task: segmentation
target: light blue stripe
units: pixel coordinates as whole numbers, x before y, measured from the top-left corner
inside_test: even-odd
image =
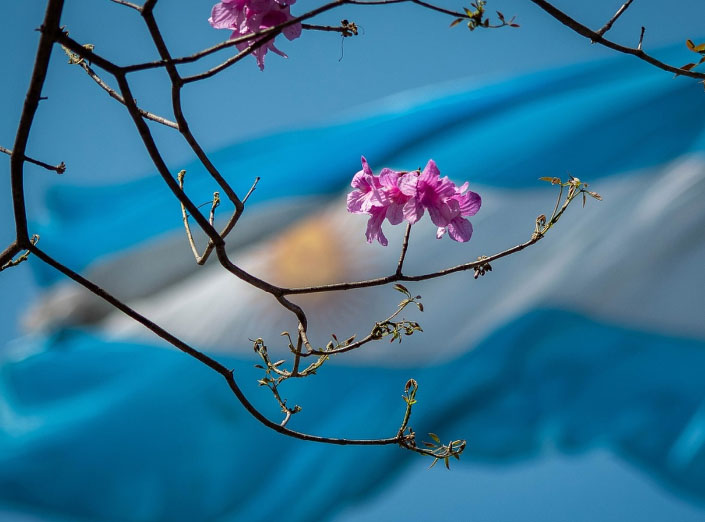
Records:
[[[313,520],[330,516],[350,502],[378,488],[407,463],[420,458],[396,448],[343,448],[293,441],[259,426],[237,403],[222,378],[178,352],[143,346],[107,342],[87,334],[68,332],[46,343],[45,351],[21,361],[3,363],[0,375],[1,394],[19,426],[2,417],[0,436],[0,503],[93,520],[272,520],[286,503],[288,520]],[[285,386],[284,395],[305,408],[292,422],[292,428],[335,436],[366,437],[394,435],[404,409],[399,395],[407,378],[415,377],[421,386],[411,423],[421,440],[431,430],[444,439],[466,437],[469,443],[463,461],[504,462],[536,456],[546,444],[570,454],[600,447],[612,450],[660,482],[705,503],[705,451],[698,450],[680,467],[671,466],[669,452],[705,398],[705,343],[625,329],[559,310],[534,311],[501,328],[474,350],[452,362],[433,367],[398,369],[324,367],[315,378]],[[276,419],[281,414],[267,391],[254,385],[258,375],[251,360],[229,360],[240,381],[257,406]],[[21,419],[41,419],[36,428],[21,434]],[[305,485],[286,497],[291,484]]]

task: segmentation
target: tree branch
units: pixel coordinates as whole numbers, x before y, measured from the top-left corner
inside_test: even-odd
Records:
[[[182,135],[205,168],[226,194],[235,207],[236,211],[235,222],[244,210],[244,206],[232,188],[209,159],[192,133],[184,116],[181,104],[181,90],[183,82],[175,66],[171,61],[171,57],[152,12],[153,7],[156,2],[151,3],[147,2],[143,10],[142,15],[155,45],[161,57],[166,63],[166,69],[172,83],[172,105],[179,131]]]
[[[114,99],[124,105],[125,105],[125,100],[120,94],[101,79],[89,65],[87,64],[85,59],[81,59],[75,64],[82,67],[87,74],[91,78]],[[147,111],[139,107],[137,107],[138,112],[145,118],[155,122],[178,130],[179,126],[174,122],[168,119]]]
[[[125,314],[139,323],[159,337],[186,354],[192,357],[224,377],[230,388],[239,401],[252,416],[265,426],[284,435],[303,440],[322,443],[340,445],[382,445],[399,444],[404,441],[404,437],[397,436],[388,438],[374,439],[353,439],[322,437],[294,431],[287,428],[270,420],[255,408],[239,387],[235,379],[233,370],[229,369],[216,360],[192,347],[150,320],[140,314],[102,288],[59,262],[34,245],[30,245],[29,249],[35,256],[62,273]]]
[[[112,2],[137,10],[138,12],[142,12],[142,7],[138,5],[132,3],[125,0],[111,0]]]
[[[631,4],[634,0],[627,0],[618,10],[608,22],[601,28],[597,32],[598,35],[603,35],[610,30],[613,25],[618,19],[626,10]]]
[[[66,170],[66,166],[63,161],[59,164],[54,166],[39,160],[37,160],[27,156],[25,156],[24,159],[26,161],[42,167],[48,170],[56,172],[58,174],[63,174]],[[0,146],[0,151],[8,155],[12,156],[12,151],[4,147]]]
[[[21,115],[10,160],[10,175],[17,244],[26,249],[30,243],[27,227],[27,220],[24,193],[24,171],[23,166],[29,134],[41,97],[41,93],[48,69],[53,43],[60,31],[59,26],[64,0],[49,0],[47,6],[44,20],[40,29],[41,34],[35,59],[34,66]]]
[[[705,80],[705,73],[694,72],[669,65],[647,54],[640,48],[629,48],[606,39],[601,35],[575,20],[545,0],[529,0],[535,4],[551,16],[577,33],[589,39],[594,42],[619,52],[635,56],[642,60],[647,62],[656,67],[675,74],[689,77],[701,80]]]
[[[11,262],[15,255],[21,251],[22,249],[15,239],[0,255],[0,267],[4,266]]]
[[[395,273],[398,277],[402,275],[402,271],[403,265],[405,258],[407,252],[409,239],[412,224],[407,222],[407,226],[404,234],[400,256]]]

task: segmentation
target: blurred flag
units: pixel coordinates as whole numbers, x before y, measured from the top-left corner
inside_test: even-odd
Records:
[[[345,121],[239,144],[212,155],[215,163],[243,194],[257,175],[263,178],[228,243],[233,261],[249,271],[288,287],[380,276],[394,271],[403,227],[383,226],[391,244],[386,248],[364,242],[365,217],[345,213],[345,193],[364,153],[374,168],[415,169],[433,157],[443,174],[483,195],[483,208],[472,220],[476,233],[467,245],[437,239],[428,218],[413,227],[405,273],[431,271],[489,255],[530,239],[536,217],[553,209],[556,188],[537,180],[540,176],[580,177],[605,199],[574,206],[540,244],[496,263],[491,274],[474,281],[471,271],[408,287],[423,296],[424,314],[408,310],[407,318],[419,321],[425,332],[392,344],[383,341],[329,361],[315,377],[283,385],[282,394],[304,409],[289,422],[294,429],[335,437],[386,437],[395,435],[405,407],[399,396],[408,377],[421,386],[411,424],[420,436],[432,430],[445,439],[469,439],[462,463],[530,458],[548,447],[574,453],[598,447],[609,450],[661,483],[701,501],[705,500],[705,260],[705,106],[701,87],[624,57],[452,91],[402,94]],[[46,291],[25,321],[35,334],[0,351],[0,506],[9,512],[39,516],[43,520],[272,520],[286,510],[286,520],[326,520],[371,491],[380,492],[388,478],[417,456],[395,448],[332,447],[288,439],[263,428],[242,409],[221,378],[36,261],[33,265]],[[262,337],[274,354],[288,355],[280,334],[297,326],[272,298],[234,279],[213,260],[196,268],[182,229],[179,206],[156,175],[132,182],[98,188],[60,186],[47,196],[48,220],[39,226],[44,249],[71,267],[80,270],[157,323],[229,365],[253,402],[275,420],[281,415],[270,393],[255,384],[260,375],[250,339]],[[394,310],[400,294],[387,287],[294,298],[309,311],[312,338],[320,347],[335,335],[363,334]],[[217,188],[201,168],[187,165],[186,190],[195,202],[207,201]]]

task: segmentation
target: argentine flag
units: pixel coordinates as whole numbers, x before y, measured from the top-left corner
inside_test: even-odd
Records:
[[[404,412],[400,395],[408,378],[417,379],[420,389],[410,424],[422,440],[431,431],[445,440],[467,438],[467,447],[456,469],[602,451],[701,510],[705,499],[705,105],[701,86],[625,58],[613,58],[450,91],[404,93],[347,120],[243,142],[213,153],[212,160],[242,194],[261,175],[244,216],[227,242],[231,258],[247,271],[284,286],[315,285],[385,275],[395,268],[404,228],[384,225],[388,248],[364,241],[365,217],[346,213],[345,196],[363,153],[374,168],[415,169],[433,157],[443,174],[481,194],[483,202],[469,244],[438,240],[428,218],[412,227],[405,272],[412,274],[436,270],[495,253],[530,239],[536,216],[552,212],[556,190],[537,178],[578,176],[605,199],[574,205],[539,244],[493,264],[493,271],[475,281],[470,272],[406,286],[423,300],[425,312],[404,311],[425,329],[399,344],[382,341],[328,361],[313,378],[283,384],[282,395],[304,409],[289,421],[292,429],[333,437],[370,438],[394,436]],[[348,507],[383,493],[421,457],[398,448],[334,447],[289,439],[264,428],[240,406],[223,379],[39,262],[32,264],[44,291],[24,319],[32,334],[0,350],[0,513],[9,520],[76,521],[296,521],[357,519]],[[230,366],[247,395],[271,420],[282,416],[269,391],[256,385],[261,375],[250,339],[263,337],[275,357],[289,355],[281,331],[296,331],[292,317],[270,297],[233,278],[214,259],[197,268],[183,233],[178,203],[153,173],[134,181],[98,188],[72,187],[69,179],[46,194],[47,216],[34,224],[46,252],[98,283],[161,326]],[[311,340],[322,347],[334,332],[339,338],[363,334],[394,310],[400,295],[389,287],[291,297],[309,312]],[[186,166],[186,190],[197,203],[208,200],[217,187],[196,164]],[[476,485],[456,483],[452,494],[460,496]],[[414,491],[405,493],[405,502],[421,502]],[[473,519],[470,513],[449,514],[455,520]]]

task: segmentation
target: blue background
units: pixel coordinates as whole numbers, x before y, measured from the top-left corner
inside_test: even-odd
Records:
[[[360,37],[342,42],[333,34],[308,33],[293,43],[280,42],[290,60],[269,54],[262,74],[251,59],[210,81],[187,90],[186,111],[193,129],[207,150],[216,150],[241,140],[321,122],[330,122],[368,109],[364,105],[407,89],[428,89],[429,95],[444,89],[607,56],[611,52],[591,44],[556,23],[529,2],[493,2],[488,6],[518,17],[521,29],[469,33],[460,26],[447,30],[448,19],[413,6],[348,8],[323,18],[332,23],[344,17],[356,21],[364,30]],[[391,484],[340,515],[350,520],[410,519],[540,520],[704,520],[703,506],[689,499],[681,499],[605,451],[598,450],[573,457],[564,455],[501,465],[457,466],[450,474],[441,469],[426,470],[427,462],[421,458]],[[101,184],[138,177],[151,170],[151,164],[124,110],[95,86],[77,67],[69,68],[61,51],[56,49],[42,101],[27,153],[52,163],[67,162],[68,170],[64,178],[27,166],[29,216],[41,220],[45,190],[70,178],[71,183]],[[0,144],[11,148],[32,63],[43,6],[41,2],[4,2],[0,7],[5,75],[0,87]],[[94,43],[98,51],[123,63],[156,58],[146,31],[132,11],[105,1],[68,1],[62,22],[77,40]],[[700,1],[683,2],[665,13],[662,1],[636,1],[610,35],[621,42],[635,44],[641,24],[647,26],[646,49],[697,36],[705,9]],[[211,5],[207,2],[164,2],[156,12],[174,55],[187,54],[222,40],[227,33],[212,31],[205,22]],[[18,335],[17,316],[37,294],[28,263],[0,276],[0,346]],[[155,72],[136,77],[136,96],[143,107],[168,116],[167,82],[162,74]],[[617,8],[614,2],[565,2],[566,10],[593,27],[599,27]],[[0,167],[0,244],[11,242],[13,229],[6,161]],[[173,130],[155,131],[166,154],[175,165],[188,159],[189,153]],[[683,63],[692,59],[683,47]]]

